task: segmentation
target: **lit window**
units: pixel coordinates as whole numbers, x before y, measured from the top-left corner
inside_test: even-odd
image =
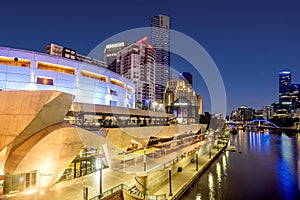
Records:
[[[53,85],[54,81],[52,78],[41,77],[37,77],[37,82],[36,80],[37,84],[49,85]]]
[[[107,76],[106,76],[99,74],[98,74],[91,72],[83,70],[81,70],[80,73],[81,76],[93,79],[99,80],[103,82],[107,82],[107,78],[108,80]]]
[[[16,58],[10,57],[4,57],[0,56],[0,63],[1,65],[16,66],[30,68],[30,60],[23,59],[15,57]]]
[[[112,84],[117,85],[121,87],[125,88],[126,85],[124,85],[126,84],[116,79],[112,78],[110,80],[111,85]]]
[[[69,67],[55,64],[42,62],[38,62],[37,65],[37,69],[39,69],[51,71],[63,73],[75,75],[76,72],[74,68]]]

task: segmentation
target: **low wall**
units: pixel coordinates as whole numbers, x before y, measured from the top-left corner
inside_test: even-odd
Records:
[[[103,198],[101,199],[104,200],[121,200],[125,199],[123,196],[123,190],[118,190],[120,191],[115,192],[110,195]],[[128,200],[132,200],[130,199],[128,198]]]
[[[169,177],[169,169],[168,167],[166,168],[158,171],[154,171],[147,174],[148,175],[144,175],[138,176],[136,177],[139,183],[136,183],[136,185],[139,190],[148,194],[150,190],[151,191],[154,190],[160,186],[164,182],[168,181]],[[191,152],[193,153],[182,155],[177,161],[176,158],[171,166],[170,164],[172,176],[178,172],[178,168],[181,167],[183,171],[185,167],[189,164],[190,164],[192,159],[195,158],[195,152]],[[145,186],[146,190],[142,185],[141,187],[141,184]]]

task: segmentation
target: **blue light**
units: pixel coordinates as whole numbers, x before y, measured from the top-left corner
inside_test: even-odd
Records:
[[[287,71],[284,71],[280,72],[280,74],[290,74],[292,72]]]

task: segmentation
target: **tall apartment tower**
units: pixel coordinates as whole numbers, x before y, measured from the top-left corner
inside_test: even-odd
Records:
[[[124,48],[125,47],[129,45],[129,43],[125,41],[123,42],[118,42],[106,44],[104,51],[104,60],[106,63],[108,67],[108,69],[114,72],[116,72],[116,64],[117,52]]]
[[[156,52],[156,85],[155,87],[156,101],[161,102],[162,102],[163,98],[163,96],[167,83],[171,78],[170,63],[170,30],[169,32],[170,26],[170,17],[165,15],[160,14],[157,16],[155,16],[151,18],[151,43]]]
[[[133,81],[135,88],[135,97],[136,101],[141,103],[145,101],[151,102],[155,100],[155,51],[153,47],[148,43],[148,37],[146,36],[138,41],[128,46],[117,52],[116,71],[119,74]]]
[[[287,71],[281,71],[279,74],[279,103],[284,104],[286,104],[290,102],[289,88],[291,87],[291,72]]]

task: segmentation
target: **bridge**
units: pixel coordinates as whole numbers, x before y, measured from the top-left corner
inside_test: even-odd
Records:
[[[298,130],[294,127],[280,127],[273,123],[267,120],[263,119],[255,119],[251,121],[244,125],[244,130],[257,131],[271,130],[273,131],[280,132],[284,132],[287,134],[292,134],[296,132]]]

